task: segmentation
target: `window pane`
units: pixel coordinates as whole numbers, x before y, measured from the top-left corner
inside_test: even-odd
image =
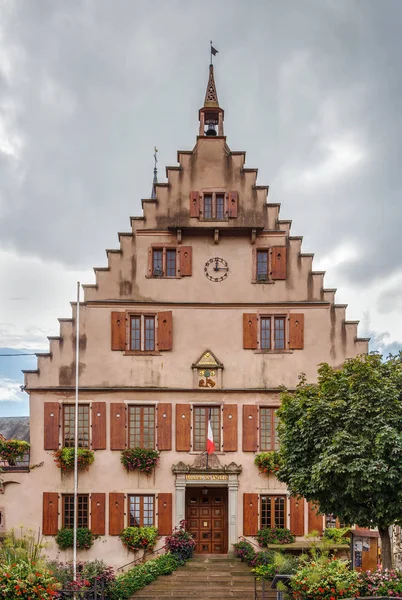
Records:
[[[204,195],[204,218],[207,219],[212,219],[212,196],[210,195]]]
[[[263,496],[262,498],[261,496],[261,528],[271,528],[271,497],[267,496]]]
[[[143,521],[142,526],[154,526],[154,496],[145,496],[142,498],[143,502]]]
[[[153,449],[154,447],[155,417],[155,410],[154,406],[146,406],[141,409],[143,414],[143,447]]]
[[[274,443],[274,448],[275,450],[279,450],[279,442],[278,431],[279,417],[277,416],[277,412],[278,411],[274,410],[274,427],[273,431]]]
[[[141,447],[141,407],[137,406],[129,406],[129,448]]]
[[[278,318],[275,318],[275,331],[274,333],[275,349],[284,349],[285,347],[285,319],[282,317]]]
[[[166,275],[170,277],[172,277],[176,276],[176,250],[171,249],[166,251]]]
[[[65,528],[72,529],[74,525],[74,494],[69,495],[63,495],[63,527]],[[88,517],[89,513],[88,506],[89,508],[89,499],[88,495],[83,495],[79,494],[78,497],[78,504],[77,525],[79,528],[84,527],[88,527],[89,523]]]
[[[273,443],[272,420],[272,409],[268,408],[260,408],[260,451],[269,451],[273,450]]]
[[[140,351],[141,349],[141,318],[138,316],[134,317],[131,317],[131,350],[135,350]]]
[[[153,275],[156,276],[162,276],[163,272],[163,252],[160,248],[160,250],[155,250],[154,248],[153,253]]]
[[[140,496],[129,496],[129,526],[134,527],[141,527],[140,518]]]
[[[213,407],[209,410],[211,410],[211,426],[213,434],[213,438],[216,450],[219,451],[220,449],[220,414],[221,412],[220,407]]]
[[[75,443],[75,405],[63,405],[64,419],[64,447],[74,447]],[[89,405],[79,405],[78,412],[78,446],[82,448],[89,448]]]
[[[216,218],[219,219],[224,219],[224,195],[218,194],[216,196]]]
[[[269,278],[268,277],[268,251],[266,250],[259,250],[261,251],[257,251],[257,279]]]
[[[155,445],[155,406],[129,406],[129,447],[133,448],[137,447],[154,449]]]
[[[63,527],[65,528],[72,529],[74,525],[74,495],[65,495],[63,498],[64,507],[63,505]]]
[[[133,527],[154,526],[154,496],[145,496],[129,495],[129,526]]]
[[[261,349],[271,349],[271,317],[261,317],[261,326],[260,345]]]
[[[207,407],[194,407],[194,434],[193,447],[195,451],[206,451],[207,424],[206,415]]]
[[[144,349],[147,351],[154,351],[155,347],[155,317],[145,317],[145,345]]]
[[[78,520],[77,525],[79,528],[88,527],[88,513],[89,515],[88,506],[88,496],[84,495],[78,495]]]
[[[75,431],[75,405],[63,405],[63,410],[64,416],[63,414],[64,430],[64,447],[74,447],[75,443],[74,439]]]
[[[274,499],[275,521],[273,525],[273,526],[277,528],[284,528],[285,526],[285,499],[282,497],[278,497]]]

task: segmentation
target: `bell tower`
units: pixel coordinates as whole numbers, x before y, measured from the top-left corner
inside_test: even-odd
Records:
[[[224,115],[224,111],[219,107],[219,103],[216,88],[214,77],[214,69],[213,64],[210,64],[209,69],[209,75],[203,108],[199,109],[199,119],[200,123],[199,136],[206,136],[210,137],[217,136],[221,137],[224,136],[223,125]]]

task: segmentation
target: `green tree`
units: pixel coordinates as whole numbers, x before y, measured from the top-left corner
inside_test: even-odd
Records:
[[[394,524],[402,524],[402,354],[383,360],[381,355],[373,354],[349,359],[339,368],[334,368],[325,363],[319,366],[317,384],[309,384],[302,374],[295,393],[283,392],[282,405],[278,412],[280,419],[279,430],[281,454],[281,467],[277,474],[280,480],[286,483],[291,494],[303,496],[309,501],[317,502],[322,513],[335,515],[342,521],[364,527],[378,527],[382,543],[383,566],[391,568],[392,560],[389,527]]]

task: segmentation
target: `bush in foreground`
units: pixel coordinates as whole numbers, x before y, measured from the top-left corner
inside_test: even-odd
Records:
[[[191,534],[185,530],[185,522],[184,520],[180,522],[180,527],[175,529],[173,533],[165,538],[165,547],[172,554],[176,556],[181,560],[185,561],[191,558],[193,555],[196,543]]]
[[[20,560],[19,562],[8,565],[4,564],[0,566],[0,598],[7,600],[49,600],[57,595],[57,591],[60,587],[60,585],[47,569],[43,569],[33,562],[24,560]]]

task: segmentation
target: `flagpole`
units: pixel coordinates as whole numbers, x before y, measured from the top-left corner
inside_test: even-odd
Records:
[[[210,40],[210,65],[214,64],[212,62],[212,40]]]
[[[80,282],[77,282],[77,293],[76,316],[76,366],[75,389],[75,426],[74,449],[74,513],[73,536],[73,578],[76,582],[77,572],[77,538],[78,504],[78,428],[79,384],[79,346],[80,324],[79,318],[80,314]]]

